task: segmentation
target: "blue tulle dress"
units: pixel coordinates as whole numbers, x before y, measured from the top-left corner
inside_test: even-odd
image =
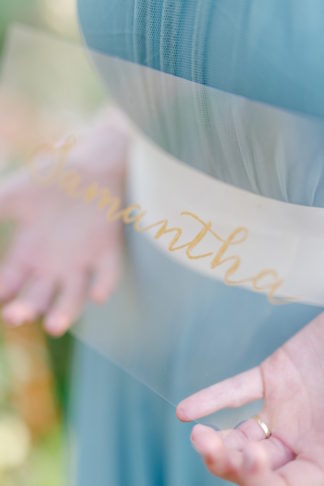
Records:
[[[322,26],[324,3],[320,0],[272,0],[268,2],[224,0],[79,0],[79,17],[85,41],[92,49],[192,81],[274,106],[298,112],[317,119],[320,127],[324,116],[324,31]],[[189,441],[191,425],[180,424],[175,417],[175,409],[142,385],[85,345],[79,344],[76,354],[74,380],[73,414],[76,448],[75,479],[77,486],[204,486],[224,483],[208,474]],[[169,380],[177,398],[182,398],[191,355],[190,351],[199,340],[201,329],[198,325],[203,317],[206,329],[211,322],[221,326],[244,326],[244,322],[254,322],[257,330],[237,359],[224,360],[224,367],[214,381],[257,364],[320,312],[320,308],[304,305],[273,306],[263,296],[208,279],[179,266],[146,242],[134,243],[134,255],[141,260],[142,271],[149,277],[153,269],[168,279],[176,279],[182,304],[178,318],[186,320],[187,329],[172,365]],[[185,161],[205,172],[253,192],[296,204],[324,207],[324,136],[315,157],[296,158],[294,167],[275,164],[270,170],[284,174],[280,186],[270,178],[268,186],[250,178],[238,177],[231,171],[218,174],[209,163],[205,167],[192,160]],[[170,298],[168,286],[163,284],[158,298]],[[233,333],[224,333],[224,347],[231,344],[225,341],[233,338]],[[202,377],[201,386],[211,382],[209,377]],[[259,333],[263,335],[262,346],[257,345]],[[253,136],[249,142],[253,153]]]

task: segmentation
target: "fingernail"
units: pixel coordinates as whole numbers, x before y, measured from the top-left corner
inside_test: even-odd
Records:
[[[179,420],[186,421],[188,421],[188,418],[187,418],[185,409],[182,404],[183,403],[179,403],[176,409],[176,414]]]
[[[194,415],[192,407],[190,404],[189,399],[186,399],[178,404],[176,412],[177,416],[180,420],[185,422],[189,422],[194,420]]]

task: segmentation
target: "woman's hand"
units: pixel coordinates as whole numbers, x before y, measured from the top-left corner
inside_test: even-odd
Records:
[[[120,222],[108,223],[105,212],[73,196],[71,184],[68,191],[62,189],[62,184],[40,184],[33,179],[28,169],[23,169],[0,184],[0,219],[13,219],[16,223],[16,231],[8,253],[0,266],[0,301],[3,305],[2,315],[7,324],[18,325],[44,316],[44,324],[49,333],[57,335],[64,333],[79,315],[88,296],[98,302],[105,301],[116,285],[119,275],[120,256],[122,247],[122,230]],[[120,121],[118,114],[112,112],[101,119],[68,151],[64,168],[65,174],[72,170],[80,176],[84,188],[94,183],[99,183],[101,187],[109,188],[114,196],[122,197],[128,139],[125,128]],[[38,168],[44,161],[44,166],[50,168],[51,154],[43,155],[39,154],[37,164]]]
[[[236,429],[218,432],[204,425],[196,425],[192,432],[192,441],[195,448],[201,455],[207,467],[212,474],[243,486],[324,486],[324,313],[313,321],[275,352],[258,367],[203,390],[182,401],[177,407],[177,417],[183,421],[191,421],[228,407],[238,407],[248,402],[263,398],[264,406],[259,415],[273,434],[266,440],[264,431],[254,419],[247,420]]]

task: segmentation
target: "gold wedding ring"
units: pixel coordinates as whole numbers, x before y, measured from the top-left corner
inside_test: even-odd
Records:
[[[271,432],[269,428],[265,422],[261,419],[259,415],[257,415],[252,418],[256,421],[263,431],[266,439],[270,438],[271,434]]]

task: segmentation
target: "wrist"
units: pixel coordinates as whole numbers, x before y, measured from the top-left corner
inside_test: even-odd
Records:
[[[126,164],[131,137],[131,131],[126,118],[116,107],[110,107],[98,114],[93,122],[77,139],[69,158],[68,165],[78,169],[84,174],[86,174],[97,182],[124,179],[126,168]]]

